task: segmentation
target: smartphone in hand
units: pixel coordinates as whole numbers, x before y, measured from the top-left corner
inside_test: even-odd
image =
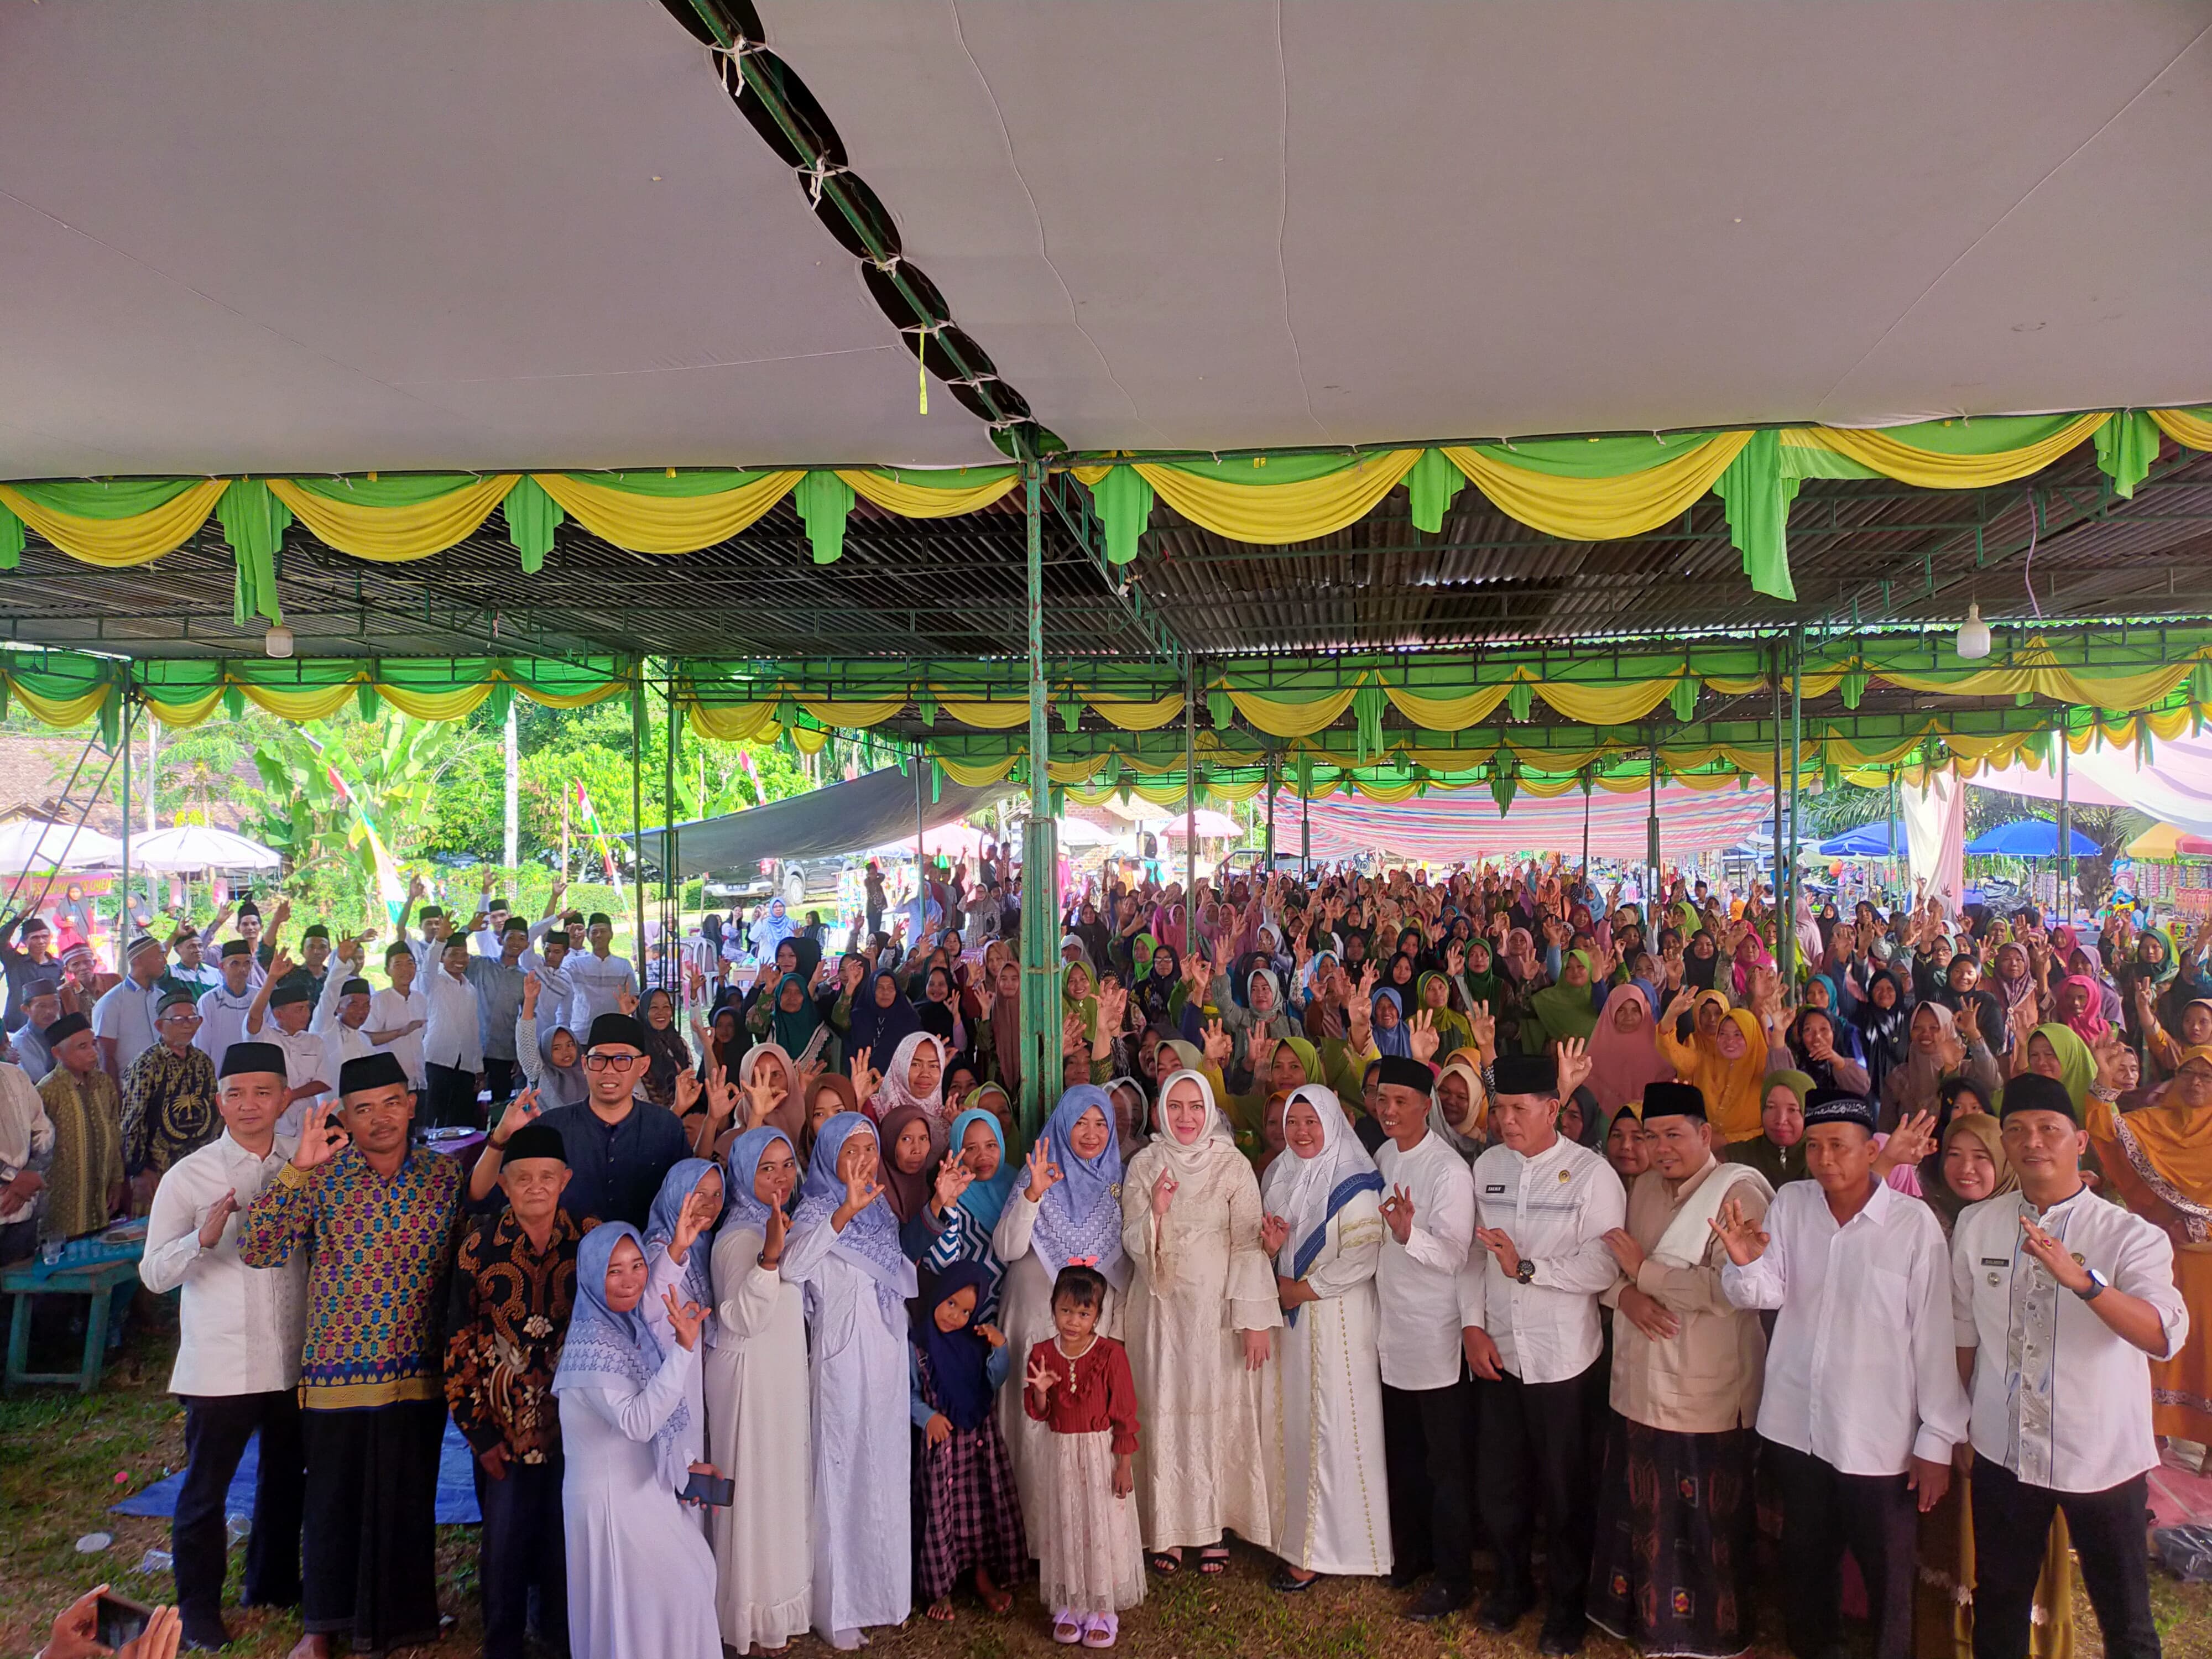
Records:
[[[154,1609],[132,1600],[103,1592],[95,1603],[96,1640],[110,1651],[118,1650],[145,1632]]]
[[[712,1507],[729,1507],[734,1501],[734,1478],[716,1477],[702,1471],[691,1471],[686,1486],[678,1495],[681,1501]]]

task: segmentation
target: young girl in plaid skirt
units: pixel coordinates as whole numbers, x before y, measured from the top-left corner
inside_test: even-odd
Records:
[[[1010,1609],[1013,1599],[1005,1586],[1018,1581],[1030,1558],[1012,1465],[993,1406],[1012,1359],[1002,1331],[972,1321],[994,1274],[984,1262],[961,1262],[936,1276],[921,1291],[912,1339],[912,1419],[921,1432],[922,1446],[915,1463],[915,1535],[918,1542],[918,1588],[930,1620],[949,1622],[953,1617],[951,1592],[963,1573],[972,1573],[976,1591],[994,1614]]]

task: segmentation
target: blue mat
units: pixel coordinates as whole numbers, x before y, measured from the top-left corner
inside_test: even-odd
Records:
[[[441,1455],[434,1518],[439,1524],[478,1525],[482,1518],[474,1492],[471,1452],[448,1418],[446,1423]],[[171,1518],[185,1476],[180,1469],[112,1507],[112,1512],[136,1516]],[[252,1516],[258,1448],[258,1434],[249,1440],[227,1495],[226,1510],[229,1515]]]

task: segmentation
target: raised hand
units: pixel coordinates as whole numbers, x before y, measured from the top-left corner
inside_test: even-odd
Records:
[[[1923,1110],[1904,1117],[1885,1143],[1876,1161],[1878,1166],[1898,1167],[1919,1163],[1936,1150],[1936,1115],[1932,1110]],[[1886,1176],[1887,1168],[1881,1168],[1879,1172]]]
[[[1004,1331],[995,1325],[987,1322],[975,1325],[976,1334],[981,1336],[994,1349],[1005,1346],[1007,1340]]]
[[[1769,1236],[1745,1214],[1740,1201],[1732,1198],[1724,1202],[1720,1216],[1708,1221],[1709,1227],[1722,1241],[1733,1263],[1745,1267],[1760,1258],[1770,1242]]]
[[[1156,1218],[1164,1218],[1167,1214],[1179,1187],[1171,1172],[1164,1169],[1153,1185],[1151,1199],[1152,1212]]]
[[[878,1171],[872,1168],[866,1175],[856,1174],[845,1181],[846,1200],[842,1207],[849,1216],[857,1215],[884,1191],[884,1186],[877,1177]]]
[[[680,1264],[687,1260],[690,1249],[702,1235],[712,1228],[718,1218],[719,1201],[709,1198],[696,1188],[684,1199],[667,1252],[670,1260]]]
[[[1424,1063],[1432,1062],[1439,1047],[1440,1036],[1436,1030],[1432,1012],[1425,1007],[1417,1011],[1408,1027],[1408,1042],[1411,1057]]]
[[[935,1178],[934,1188],[935,1207],[941,1213],[950,1213],[974,1179],[959,1157],[947,1157],[940,1165]]]
[[[1270,1072],[1279,1039],[1265,1029],[1255,1029],[1247,1039],[1247,1054],[1249,1068],[1255,1079],[1264,1080]]]
[[[1468,1019],[1473,1043],[1483,1055],[1494,1055],[1496,1045],[1496,1022],[1487,1001],[1477,1001]]]
[[[1561,1040],[1558,1046],[1558,1087],[1560,1097],[1564,1099],[1586,1081],[1594,1071],[1594,1062],[1589,1054],[1587,1041],[1570,1036]]]
[[[2077,1292],[2088,1287],[2091,1282],[2086,1267],[2072,1257],[2063,1243],[2039,1227],[2031,1217],[2022,1214],[2021,1220],[2024,1248],[2061,1287]]]
[[[1064,1178],[1063,1172],[1051,1159],[1048,1138],[1041,1136],[1029,1152],[1026,1162],[1027,1180],[1024,1195],[1031,1204],[1039,1204],[1048,1191]]]
[[[851,1059],[850,1073],[859,1101],[863,1103],[872,1098],[882,1082],[881,1073],[871,1066],[872,1048],[862,1045],[855,1050]]]
[[[1027,1368],[1025,1375],[1025,1387],[1042,1398],[1048,1397],[1052,1388],[1060,1379],[1059,1373],[1043,1360],[1033,1360]]]
[[[1224,1066],[1233,1054],[1233,1042],[1219,1018],[1206,1022],[1203,1050],[1205,1059],[1217,1068]]]
[[[267,981],[272,983],[280,981],[295,968],[295,961],[287,950],[280,945],[274,950],[266,974]]]
[[[494,1132],[493,1139],[502,1148],[516,1132],[538,1119],[544,1109],[541,1094],[536,1086],[529,1086],[520,1091],[506,1107]]]
[[[674,1109],[679,1117],[688,1115],[700,1100],[705,1085],[695,1069],[687,1068],[678,1073],[673,1087]]]
[[[1285,1218],[1271,1214],[1263,1218],[1260,1235],[1260,1242],[1263,1252],[1271,1257],[1278,1255],[1289,1239],[1289,1223]]]
[[[333,1105],[310,1105],[307,1109],[297,1146],[289,1161],[297,1169],[307,1172],[328,1162],[349,1144],[349,1137],[343,1129],[336,1127],[331,1121],[337,1109]]]
[[[1407,1189],[1401,1186],[1394,1186],[1390,1197],[1379,1206],[1380,1213],[1393,1236],[1401,1246],[1407,1243],[1415,1213],[1415,1206]]]
[[[679,1346],[688,1351],[695,1348],[708,1314],[707,1309],[678,1297],[675,1287],[672,1286],[663,1292],[663,1303],[673,1333]]]
[[[240,1208],[234,1188],[227,1191],[211,1205],[198,1231],[198,1241],[202,1249],[213,1249],[218,1245],[228,1221]]]
[[[617,1006],[620,1012],[628,1017],[635,1017],[641,1005],[637,995],[625,989],[617,994]]]
[[[2091,1047],[2096,1069],[2095,1084],[2098,1088],[2116,1095],[2122,1091],[2125,1081],[2124,1067],[2127,1054],[2124,1041],[2117,1026],[2107,1025],[2104,1032]]]
[[[756,1066],[753,1078],[743,1085],[749,1108],[749,1127],[762,1127],[786,1097],[780,1077],[769,1074],[763,1067]],[[872,1072],[869,1075],[873,1081],[880,1081]]]
[[[764,1269],[774,1271],[778,1268],[788,1231],[788,1218],[781,1205],[771,1204],[768,1207],[763,1232],[763,1241],[759,1264]]]
[[[520,1012],[522,1017],[534,1020],[542,986],[535,973],[525,976],[522,988]]]

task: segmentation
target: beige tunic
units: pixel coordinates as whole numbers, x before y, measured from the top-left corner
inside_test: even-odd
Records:
[[[1141,1412],[1136,1487],[1146,1547],[1154,1551],[1213,1545],[1226,1528],[1264,1549],[1274,1547],[1270,1473],[1281,1463],[1262,1427],[1276,1420],[1276,1366],[1247,1370],[1239,1332],[1281,1327],[1273,1266],[1259,1243],[1261,1207],[1256,1178],[1232,1142],[1212,1139],[1194,1173],[1183,1169],[1167,1217],[1154,1218],[1150,1199],[1168,1154],[1150,1144],[1130,1162],[1123,1186],[1124,1244],[1135,1268],[1123,1314],[1124,1331]]]
[[[1747,1166],[1709,1161],[1703,1171],[1678,1183],[1668,1182],[1653,1169],[1637,1178],[1627,1196],[1626,1230],[1648,1253],[1635,1286],[1663,1304],[1680,1323],[1675,1336],[1655,1342],[1625,1315],[1616,1312],[1610,1402],[1625,1418],[1668,1432],[1717,1433],[1755,1423],[1763,1378],[1765,1339],[1757,1312],[1734,1309],[1722,1291],[1720,1267],[1728,1260],[1722,1242],[1700,1221],[1701,1243],[1690,1266],[1651,1255],[1677,1218],[1717,1195],[1705,1189],[1715,1179],[1735,1182],[1728,1194],[1753,1221],[1763,1219],[1773,1194],[1763,1177]],[[1601,1298],[1615,1308],[1625,1277]]]

